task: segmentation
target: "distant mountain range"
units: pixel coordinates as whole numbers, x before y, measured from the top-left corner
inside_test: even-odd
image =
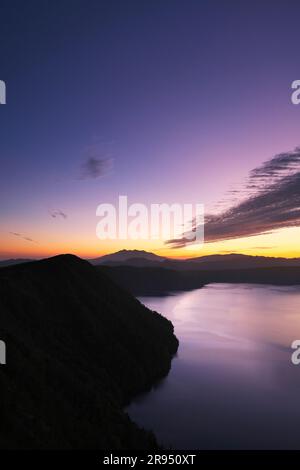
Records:
[[[283,267],[300,266],[300,258],[267,257],[263,256],[253,256],[241,254],[222,254],[203,256],[185,259],[174,259],[157,255],[153,253],[142,250],[125,250],[125,249],[114,253],[105,255],[97,258],[87,260],[93,265],[147,267],[162,267],[175,270],[216,270],[244,269],[266,267]],[[0,267],[3,267],[33,261],[32,259],[10,259],[6,260],[0,260]]]
[[[0,404],[0,449],[158,449],[154,435],[137,427],[123,411],[124,406],[135,395],[146,390],[169,371],[172,357],[179,346],[171,323],[156,312],[150,311],[132,296],[119,287],[102,272],[87,262],[71,255],[62,255],[49,259],[0,268],[0,339],[5,341],[7,349],[7,365],[1,365],[0,382],[1,397]]]
[[[18,264],[30,262],[35,260],[29,259],[25,259],[19,258],[21,259],[14,259],[0,260],[0,267],[4,267],[12,265],[16,265]]]
[[[162,257],[149,252],[136,250],[123,250],[118,252],[103,256],[89,261],[94,265],[119,266],[148,267],[162,267],[175,270],[203,270],[242,269],[270,267],[281,267],[300,266],[300,258],[281,258],[258,256],[252,256],[240,254],[211,255],[180,260]]]
[[[170,292],[188,290],[202,287],[206,284],[214,282],[233,283],[243,282],[250,283],[259,283],[283,285],[300,284],[300,258],[292,258],[253,256],[238,254],[211,255],[180,260],[159,256],[153,253],[142,250],[123,250],[93,259],[88,261],[119,285],[135,296],[151,295],[164,295]],[[9,264],[20,263],[25,260],[9,260]]]
[[[230,283],[260,283],[282,285],[300,284],[300,258],[291,259],[256,256],[250,256],[241,254],[215,255],[179,260],[161,257],[144,251],[131,250],[124,250],[93,260],[94,264],[118,284],[136,296],[151,295],[164,295],[170,292],[200,288],[206,284],[215,282]]]

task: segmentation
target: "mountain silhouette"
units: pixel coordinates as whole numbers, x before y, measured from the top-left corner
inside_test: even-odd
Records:
[[[124,249],[117,252],[106,255],[100,257],[87,260],[93,265],[146,267],[156,268],[154,267],[163,267],[167,269],[178,270],[195,270],[244,269],[274,267],[290,267],[295,266],[300,267],[300,258],[293,258],[258,256],[254,256],[235,253],[210,255],[183,259],[178,259],[159,256],[153,253],[142,250],[126,250]],[[0,267],[32,261],[24,259],[9,259],[7,260],[0,260]]]
[[[234,253],[203,256],[184,259],[176,259],[158,256],[152,253],[141,250],[121,250],[121,251],[88,261],[95,265],[120,266],[151,267],[162,267],[175,270],[195,270],[244,269],[256,268],[300,266],[300,258],[267,257],[265,256],[254,256]]]
[[[139,259],[141,263],[149,264],[147,262],[155,263],[159,263],[165,261],[166,259],[165,257],[161,257],[153,253],[142,250],[127,250],[123,249],[123,250],[90,260],[91,264],[95,265],[104,264],[111,265],[124,263],[128,265],[135,264]]]
[[[7,364],[0,367],[1,410],[0,433],[0,448],[5,449],[151,449],[158,447],[154,435],[138,428],[123,411],[123,407],[138,393],[148,389],[169,371],[172,357],[176,352],[178,345],[171,323],[160,315],[147,309],[137,300],[119,287],[104,274],[85,261],[71,255],[62,255],[50,259],[7,267],[0,269],[0,338],[5,341],[7,349]]]
[[[35,260],[29,259],[17,258],[15,259],[10,259],[0,260],[0,268],[12,265],[20,264],[30,262]]]

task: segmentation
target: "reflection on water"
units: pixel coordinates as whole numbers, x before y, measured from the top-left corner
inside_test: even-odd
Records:
[[[248,285],[212,284],[201,289],[165,297],[149,297],[139,299],[148,307],[161,313],[173,322],[180,345],[177,357],[173,360],[171,372],[160,385],[131,404],[127,410],[133,420],[146,429],[152,429],[161,443],[176,449],[203,449],[300,448],[300,440],[298,432],[300,425],[300,366],[294,366],[291,362],[291,344],[294,339],[300,339],[300,288]]]

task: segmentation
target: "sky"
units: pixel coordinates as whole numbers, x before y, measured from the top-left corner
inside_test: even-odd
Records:
[[[6,81],[7,103],[0,106],[0,257],[42,257],[69,252],[85,257],[94,257],[124,248],[144,249],[174,257],[184,257],[233,252],[271,256],[300,256],[299,237],[298,197],[300,186],[297,148],[300,144],[300,107],[291,103],[291,83],[300,78],[299,46],[300,40],[299,20],[300,4],[296,1],[279,1],[149,0],[142,1],[124,0],[94,1],[1,0],[0,12],[2,20],[0,34],[0,79]],[[207,236],[204,246],[158,240],[98,240],[96,208],[101,203],[117,204],[119,195],[127,195],[129,203],[153,204],[157,203],[204,204]],[[255,184],[267,167],[268,173],[262,188]],[[276,163],[282,154],[287,157],[279,171]],[[225,200],[227,205],[220,216],[218,203]]]

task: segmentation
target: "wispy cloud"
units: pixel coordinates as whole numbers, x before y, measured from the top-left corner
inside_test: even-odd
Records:
[[[234,193],[234,199],[232,205],[218,214],[208,214],[205,218],[205,242],[213,242],[264,234],[282,228],[300,226],[300,148],[296,148],[294,151],[280,154],[269,160],[259,167],[253,169],[243,187]],[[189,233],[184,233],[181,238],[165,242],[176,248],[182,247],[192,243]]]
[[[38,243],[37,241],[29,237],[17,232],[8,232],[12,235],[16,237],[18,237],[26,241],[34,243]]]
[[[109,172],[113,165],[113,158],[102,158],[90,157],[81,165],[81,179],[97,179],[105,175]]]
[[[67,219],[67,214],[59,209],[54,209],[56,210],[50,210],[49,213],[52,218],[58,218],[60,217],[64,219]]]
[[[89,179],[97,179],[102,177],[111,171],[113,167],[114,163],[114,158],[112,157],[110,152],[106,149],[106,145],[104,145],[104,142],[99,142],[92,145],[87,148],[85,154],[85,161],[81,164],[80,173],[80,179],[84,180]]]
[[[255,250],[267,250],[276,248],[276,246],[255,246],[257,247],[252,247],[248,249]]]

